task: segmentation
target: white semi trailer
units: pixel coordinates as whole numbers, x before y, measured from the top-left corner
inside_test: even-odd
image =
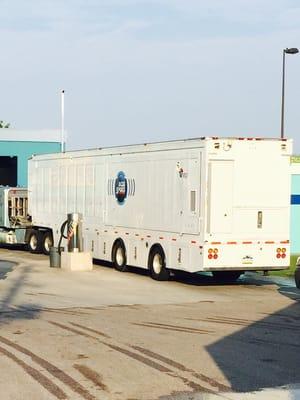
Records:
[[[289,242],[290,184],[290,158],[293,143],[289,140],[252,138],[200,138],[185,140],[33,156],[29,162],[29,211],[34,226],[42,227],[51,231],[56,243],[60,234],[60,227],[69,212],[80,212],[83,216],[83,231],[84,249],[91,252],[94,258],[113,262],[117,270],[123,271],[130,265],[148,269],[153,279],[162,280],[169,278],[169,270],[182,270],[190,272],[209,271],[221,279],[235,279],[246,270],[278,270],[288,268],[290,256]]]

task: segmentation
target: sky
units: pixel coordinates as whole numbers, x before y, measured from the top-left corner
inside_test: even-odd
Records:
[[[68,132],[67,150],[205,136],[243,136],[276,137],[280,135],[282,52],[285,47],[300,47],[300,0],[52,0],[0,0],[0,118],[11,123],[11,127],[18,129],[60,128],[60,90],[65,89],[65,126]],[[285,135],[294,139],[294,153],[300,153],[299,109],[300,99],[300,54],[286,56],[286,114]]]

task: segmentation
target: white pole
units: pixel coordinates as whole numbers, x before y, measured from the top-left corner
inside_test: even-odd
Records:
[[[63,89],[61,92],[61,152],[65,152],[65,140],[64,123],[64,108],[65,110],[64,103],[64,96],[65,92]]]

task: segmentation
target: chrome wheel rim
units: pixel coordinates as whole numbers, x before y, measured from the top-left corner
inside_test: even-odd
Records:
[[[51,247],[52,247],[52,241],[50,237],[46,237],[44,243],[44,247],[47,252],[49,252]]]
[[[37,246],[37,241],[38,243],[36,235],[32,235],[30,239],[30,245],[31,249],[36,250]]]
[[[120,247],[118,247],[116,253],[116,263],[120,266],[122,266],[124,263],[124,253],[122,248]]]
[[[154,272],[158,275],[162,271],[163,265],[163,260],[160,254],[155,254],[153,260],[153,268]]]

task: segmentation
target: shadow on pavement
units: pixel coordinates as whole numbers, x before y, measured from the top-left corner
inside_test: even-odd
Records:
[[[187,285],[198,286],[223,286],[230,285],[241,286],[245,285],[250,286],[259,286],[272,285],[277,284],[276,277],[274,276],[268,276],[266,277],[256,272],[251,272],[249,271],[244,274],[236,281],[232,281],[226,282],[218,281],[214,278],[210,272],[191,273],[183,271],[176,270],[172,270],[171,273],[170,281],[177,282]],[[126,266],[126,272],[142,276],[148,276],[149,278],[149,273],[148,269],[144,269],[132,266]],[[93,259],[93,264],[110,269],[114,270],[114,266],[111,262],[103,260]],[[116,273],[120,273],[118,270]]]
[[[40,312],[38,304],[25,304],[14,306],[13,303],[17,296],[20,291],[22,291],[26,282],[27,276],[31,269],[28,265],[20,268],[17,278],[8,283],[7,281],[5,287],[7,290],[2,299],[2,289],[0,285],[0,325],[9,323],[11,320],[32,319],[36,318]],[[4,279],[7,278],[7,274],[17,267],[18,263],[8,261],[4,260],[0,260],[0,279]]]
[[[290,298],[295,301],[291,305],[275,313],[262,315],[262,320],[253,322],[247,319],[247,315],[242,315],[238,318],[230,318],[223,316],[218,323],[234,325],[242,328],[236,332],[206,347],[207,350],[231,385],[233,392],[250,392],[268,388],[300,384],[300,291],[291,285],[282,283],[278,285],[278,292]]]
[[[207,272],[197,273],[190,273],[182,271],[175,271],[172,280],[175,281],[180,282],[187,285],[202,286],[221,286],[232,285],[237,286],[250,285],[255,286],[270,285],[275,283],[272,280],[266,279],[262,276],[256,273],[250,272],[241,275],[239,279],[235,281],[225,282],[219,281],[214,278],[211,273]]]
[[[186,285],[201,286],[217,286],[234,285],[238,286],[245,285],[249,285],[258,286],[274,284],[272,280],[264,277],[254,272],[249,272],[241,276],[237,281],[231,282],[226,282],[216,281],[210,272],[193,273],[189,273],[184,271],[172,271],[170,281],[179,282]],[[127,266],[127,273],[131,273],[136,275],[145,276],[149,276],[149,270],[131,266]],[[113,264],[110,262],[102,260],[93,259],[93,263],[100,266],[105,268],[114,269]],[[118,270],[116,273],[120,273]]]
[[[8,273],[12,271],[17,264],[17,263],[9,261],[4,260],[0,260],[0,280],[6,279]]]

